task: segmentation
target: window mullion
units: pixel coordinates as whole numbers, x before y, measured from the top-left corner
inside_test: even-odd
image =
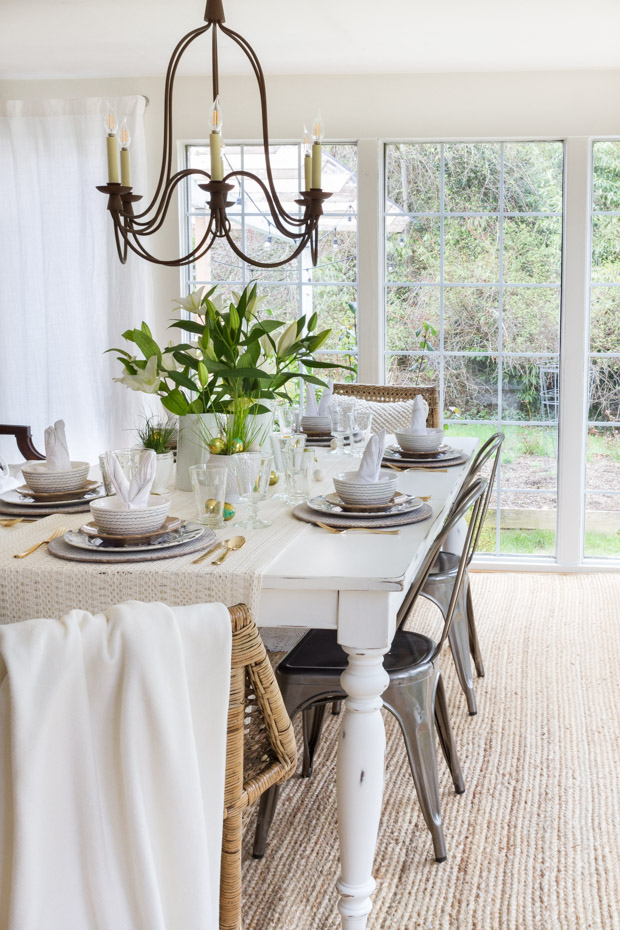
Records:
[[[377,384],[383,383],[385,379],[384,325],[385,313],[384,267],[381,229],[384,204],[384,197],[381,191],[383,172],[382,144],[377,139],[360,139],[358,143],[358,350],[358,381]]]

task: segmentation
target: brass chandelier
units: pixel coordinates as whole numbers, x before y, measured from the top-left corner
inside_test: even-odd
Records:
[[[108,184],[96,188],[108,196],[108,208],[113,221],[115,240],[120,261],[125,264],[129,249],[147,261],[166,266],[183,266],[197,261],[209,251],[217,239],[226,239],[231,249],[245,262],[255,267],[274,268],[294,261],[309,244],[314,267],[318,259],[319,219],[323,212],[323,202],[332,195],[321,190],[321,140],[324,133],[320,116],[315,120],[312,138],[305,132],[304,178],[305,188],[295,202],[302,208],[300,216],[293,216],[284,209],[275,187],[270,159],[265,81],[261,65],[256,54],[245,38],[224,25],[223,0],[206,0],[205,25],[192,31],[181,39],[171,57],[166,74],[162,164],[158,184],[151,203],[144,211],[135,214],[134,205],[143,198],[134,193],[130,183],[129,134],[125,120],[119,130],[112,110],[106,116]],[[267,183],[248,171],[235,169],[224,175],[221,153],[222,113],[219,98],[218,38],[220,32],[240,47],[250,62],[258,83],[261,107],[262,131]],[[182,57],[192,43],[210,30],[212,43],[212,76],[214,101],[212,110],[210,140],[211,174],[195,167],[172,173],[173,135],[172,106],[175,76]],[[259,261],[245,254],[234,240],[226,210],[235,203],[227,198],[241,178],[250,179],[261,188],[269,209],[269,220],[282,236],[291,241],[292,252],[282,260],[270,262]],[[163,226],[176,187],[186,178],[194,175],[205,179],[197,186],[206,193],[210,216],[203,237],[188,253],[178,258],[162,260],[150,253],[144,243]],[[120,140],[120,178],[118,145]]]

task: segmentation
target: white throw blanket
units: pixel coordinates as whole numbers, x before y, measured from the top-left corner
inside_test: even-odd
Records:
[[[123,503],[125,509],[136,509],[148,507],[149,499],[156,472],[156,453],[152,450],[145,450],[141,456],[135,476],[129,482],[120,463],[113,452],[107,452],[105,459],[111,483],[117,496]]]
[[[356,476],[356,480],[361,483],[375,483],[379,479],[384,451],[386,432],[383,430],[370,438],[365,450]]]
[[[4,930],[218,930],[220,866],[231,645],[231,626],[228,610],[220,604],[172,608],[165,605],[130,602],[95,615],[75,610],[61,620],[34,620],[0,626],[0,927]]]
[[[65,432],[65,424],[63,420],[58,420],[54,425],[45,429],[44,435],[46,462],[45,462],[47,470],[52,471],[62,471],[71,469],[71,462]]]
[[[414,397],[410,431],[414,435],[422,435],[426,434],[426,426],[429,409],[429,405],[421,394]]]

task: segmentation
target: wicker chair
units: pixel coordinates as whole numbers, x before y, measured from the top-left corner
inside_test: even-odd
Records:
[[[427,402],[429,407],[427,426],[436,428],[440,426],[440,416],[438,390],[435,386],[420,386],[414,387],[360,384],[356,383],[336,383],[333,387],[333,394],[358,398],[373,402],[386,403],[412,400],[418,395],[422,395]]]
[[[0,424],[0,435],[12,435],[15,437],[19,451],[26,460],[44,460],[45,456],[38,452],[33,444],[30,426],[22,425],[12,425]]]
[[[271,787],[287,780],[295,771],[297,756],[293,729],[264,646],[248,608],[242,604],[231,608],[232,643],[231,678],[227,740],[225,802],[223,831],[220,894],[220,930],[238,930],[241,926],[241,848],[243,811],[257,802],[263,793]]]

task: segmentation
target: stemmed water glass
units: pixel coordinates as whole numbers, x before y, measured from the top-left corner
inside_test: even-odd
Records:
[[[350,446],[351,454],[357,458],[361,458],[370,437],[370,433],[372,421],[372,414],[364,410],[355,410],[348,413],[348,421],[350,440]]]
[[[342,454],[346,451],[344,447],[344,439],[347,434],[349,428],[348,423],[348,409],[343,405],[330,404],[329,413],[331,421],[331,431],[332,435],[336,440],[336,448],[332,450],[332,454]]]
[[[273,457],[259,452],[236,453],[233,458],[240,496],[247,502],[247,516],[237,524],[239,528],[256,529],[270,526],[271,522],[259,518],[258,513],[259,503],[265,500],[269,487],[270,478],[273,467]]]

